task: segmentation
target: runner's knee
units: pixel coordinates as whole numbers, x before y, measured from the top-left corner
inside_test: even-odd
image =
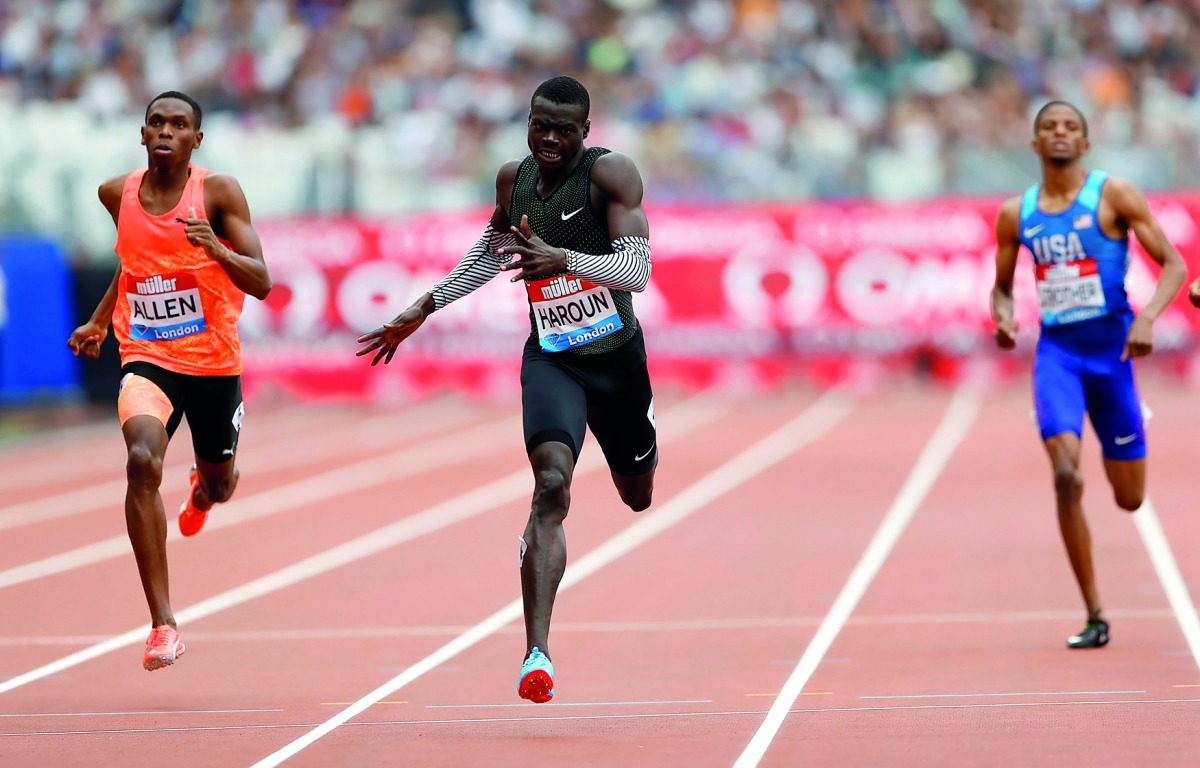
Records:
[[[136,442],[129,446],[127,460],[127,479],[130,485],[149,488],[157,488],[161,485],[163,462],[162,457],[157,455],[149,446],[140,442]]]
[[[204,478],[204,485],[205,494],[209,500],[215,503],[219,503],[227,501],[232,495],[236,484],[236,478],[221,477],[215,480]]]
[[[544,521],[561,521],[566,517],[570,500],[569,484],[565,473],[557,467],[547,467],[535,470],[535,486],[532,509],[532,515]]]
[[[635,512],[640,512],[650,507],[652,503],[653,490],[652,486],[646,485],[633,488],[620,487],[619,490],[622,501]]]
[[[1114,497],[1117,504],[1120,508],[1126,511],[1133,512],[1139,509],[1144,501],[1144,490],[1140,488],[1134,489],[1119,488],[1114,488]]]
[[[1083,486],[1083,478],[1079,470],[1071,466],[1061,466],[1055,468],[1054,481],[1056,497],[1060,504],[1066,504],[1076,502],[1082,496]]]

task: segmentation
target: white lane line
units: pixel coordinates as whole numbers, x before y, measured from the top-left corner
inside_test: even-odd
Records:
[[[330,499],[500,451],[508,446],[500,436],[513,433],[515,418],[507,418],[470,428],[433,440],[314,475],[248,496],[235,498],[217,509],[206,526],[206,533]],[[0,571],[0,589],[9,587],[129,554],[130,546],[127,535],[118,535],[82,547]],[[176,526],[168,525],[168,542],[183,539]]]
[[[398,440],[419,440],[434,429],[443,430],[464,419],[452,412],[437,417],[420,411],[410,418],[368,419],[350,425],[319,429],[316,437],[298,437],[293,435],[261,443],[240,453],[239,465],[243,471],[257,474],[284,468],[325,462],[329,445],[351,445],[360,450],[376,446],[394,445]],[[107,508],[121,510],[126,491],[126,479],[122,477],[99,481],[85,487],[0,507],[0,531],[41,523]],[[192,461],[188,459],[164,468],[163,496],[178,494],[181,498],[186,488],[186,468]],[[119,445],[120,431],[114,435],[114,445]],[[61,476],[61,466],[53,471]],[[185,440],[182,444],[191,449]]]
[[[563,707],[598,707],[621,706],[654,706],[696,704],[709,704],[714,702],[710,698],[701,700],[672,700],[650,701],[610,701],[572,702],[556,703],[554,708]],[[426,709],[450,710],[477,709],[534,708],[545,708],[540,705],[529,702],[523,703],[509,703],[491,704],[487,703],[473,704],[438,705],[425,705]]]
[[[1147,694],[1146,690],[1110,690],[1106,691],[1056,691],[967,693],[895,695],[864,695],[856,697],[861,700],[898,700],[921,699],[960,698],[1013,697],[1046,696],[1118,695],[1130,695]]]
[[[529,471],[526,467],[412,515],[176,612],[177,622],[181,625],[212,615],[418,538],[529,495]],[[10,691],[125,647],[145,641],[147,627],[141,626],[0,683],[0,694]],[[325,482],[354,483],[346,487],[359,491],[366,483],[378,483],[379,474],[393,479],[407,475],[405,468],[421,463],[419,456],[406,463],[392,456],[371,460],[372,471],[357,479],[319,480],[336,472],[314,477],[298,501],[312,501],[316,492],[335,497],[344,491],[324,487]],[[673,442],[721,417],[725,408],[698,396],[663,414],[664,419],[682,415],[681,424],[663,442]],[[440,451],[450,451],[458,460],[469,456],[473,443],[464,443],[461,433],[451,447],[441,447]],[[597,470],[603,465],[594,450],[576,468],[576,475]],[[418,454],[433,462],[432,446],[427,444]],[[503,446],[502,442],[493,438],[482,442]],[[273,497],[281,494],[278,489],[261,496]]]
[[[80,712],[36,713],[6,713],[0,714],[0,718],[31,718],[35,719],[46,718],[97,717],[150,716],[173,715],[243,714],[283,712],[283,708],[267,708],[265,709],[228,709],[206,710],[168,710],[134,711]]]
[[[968,433],[981,405],[981,396],[971,388],[960,387],[955,393],[944,415],[870,542],[771,708],[767,716],[735,764],[733,768],[752,768],[758,765],[789,711],[848,619],[958,446]]]
[[[826,394],[795,418],[741,452],[669,500],[655,511],[641,516],[632,524],[585,555],[567,569],[560,584],[559,594],[711,503],[718,498],[788,458],[829,431],[851,411],[853,405],[838,392]],[[365,696],[315,729],[256,763],[252,768],[271,768],[290,758],[377,702],[386,698],[521,617],[522,601],[518,598]]]
[[[1190,650],[1193,659],[1200,667],[1200,620],[1186,584],[1180,572],[1174,555],[1161,526],[1153,505],[1148,496],[1138,511],[1133,514],[1134,523],[1142,539]]]
[[[373,728],[403,726],[446,726],[548,722],[603,721],[743,717],[759,717],[766,714],[766,710],[733,710],[727,711],[667,712],[572,715],[545,715],[529,717],[462,718],[362,721],[345,723],[350,728]],[[886,707],[859,707],[794,709],[788,714],[834,714],[934,710],[960,710],[1082,706],[1200,704],[1200,698],[1193,699],[1125,700],[1100,701],[1006,702],[972,704],[922,705]],[[273,723],[263,724],[198,726],[188,727],[98,729],[85,730],[0,733],[0,737],[37,737],[80,736],[143,733],[171,733],[300,729],[315,727],[318,723]],[[543,712],[555,712],[562,704],[540,705]]]

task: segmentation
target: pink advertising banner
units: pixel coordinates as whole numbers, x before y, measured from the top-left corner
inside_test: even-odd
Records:
[[[1023,365],[1036,342],[1038,316],[1031,258],[1022,251],[1016,290],[1021,336],[1018,354],[1001,356],[992,348],[989,295],[994,273],[994,222],[999,199],[958,199],[899,206],[858,203],[648,208],[654,264],[650,286],[635,298],[656,380],[692,387],[727,383],[767,388],[797,376],[829,380],[863,369],[926,367],[932,374],[952,377],[981,364],[1001,368]],[[266,303],[248,302],[241,326],[248,388],[275,387],[295,396],[359,398],[411,397],[446,388],[486,395],[515,393],[521,346],[530,330],[525,292],[503,276],[431,317],[386,367],[355,356],[357,336],[391,318],[445,275],[481,235],[490,210],[386,218],[301,218],[258,223],[276,287]],[[1152,209],[1193,272],[1200,263],[1200,197],[1153,196]],[[1163,352],[1192,350],[1200,316],[1181,296],[1156,325],[1156,345]],[[1138,308],[1153,292],[1159,269],[1136,244],[1126,283],[1132,304]]]

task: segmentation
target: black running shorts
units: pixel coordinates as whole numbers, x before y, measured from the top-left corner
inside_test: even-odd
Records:
[[[165,426],[169,436],[173,436],[182,419],[186,415],[192,436],[193,447],[196,457],[207,462],[224,463],[234,458],[244,413],[244,408],[240,376],[199,376],[176,373],[146,362],[136,361],[122,367],[122,379],[131,374],[147,379],[159,387],[170,401],[173,410]]]
[[[529,338],[524,349],[521,374],[524,436],[528,452],[544,442],[560,442],[570,446],[577,461],[584,440],[585,427],[590,429],[613,472],[625,476],[639,476],[656,467],[658,457],[653,399],[643,335],[640,326],[634,336],[615,350],[594,355],[542,352],[536,338]]]

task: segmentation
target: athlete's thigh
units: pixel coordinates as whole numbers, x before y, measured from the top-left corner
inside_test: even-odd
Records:
[[[1041,436],[1044,441],[1058,434],[1069,433],[1081,436],[1086,405],[1080,362],[1073,353],[1043,339],[1039,343],[1034,361],[1032,381],[1035,411]]]
[[[1090,420],[1100,442],[1105,459],[1123,462],[1138,461],[1146,456],[1146,443],[1142,407],[1134,376],[1132,361],[1113,358],[1090,360],[1084,383],[1087,408]]]
[[[244,407],[240,376],[189,376],[184,379],[186,397],[185,410],[192,436],[193,447],[196,458],[210,465],[226,465],[231,474],[244,416]]]
[[[658,452],[653,396],[644,345],[640,331],[619,349],[605,355],[609,364],[588,378],[588,425],[601,448],[611,471],[616,475],[630,477],[645,475],[656,467]]]
[[[582,448],[585,434],[587,402],[583,386],[576,373],[565,359],[555,357],[555,353],[542,352],[536,343],[527,343],[523,353],[521,373],[523,432],[527,453],[531,453],[539,445],[549,442],[560,442],[570,447],[576,461]]]
[[[150,416],[161,422],[167,433],[168,440],[174,434],[183,417],[184,393],[180,375],[151,364],[138,361],[123,365],[118,398],[118,418],[123,428],[135,416]]]

